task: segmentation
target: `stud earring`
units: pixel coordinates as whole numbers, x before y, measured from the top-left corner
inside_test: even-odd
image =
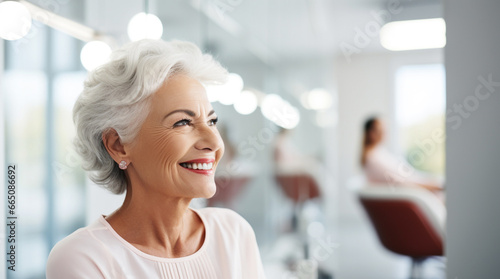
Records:
[[[123,170],[127,169],[127,162],[123,160],[119,163],[119,168]]]

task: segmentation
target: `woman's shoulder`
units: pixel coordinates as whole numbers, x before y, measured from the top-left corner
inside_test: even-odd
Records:
[[[89,227],[83,227],[85,228],[80,228],[75,231],[58,242],[56,244],[52,249],[51,254],[57,253],[61,251],[62,253],[66,252],[66,250],[73,250],[76,248],[81,247],[85,247],[89,237],[88,228]]]
[[[98,231],[102,231],[106,230],[105,226],[99,221],[101,220],[97,220],[90,225],[78,229],[57,243],[52,250],[54,251],[63,250],[68,250],[66,249],[74,250],[87,248],[95,243],[96,238],[94,234]]]
[[[99,271],[93,261],[101,256],[100,255],[103,249],[97,240],[94,232],[101,230],[106,230],[98,220],[89,226],[77,230],[61,240],[51,250],[47,263],[47,278],[64,278],[64,276],[69,276],[77,274],[81,271],[85,271],[88,274],[99,274]]]

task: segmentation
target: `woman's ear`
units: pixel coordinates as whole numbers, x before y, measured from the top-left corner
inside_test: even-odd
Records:
[[[115,162],[119,163],[123,160],[126,160],[127,154],[119,136],[115,129],[109,129],[102,133],[102,140],[105,147],[108,152]]]

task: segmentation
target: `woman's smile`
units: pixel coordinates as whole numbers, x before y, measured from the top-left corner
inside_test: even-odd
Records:
[[[183,168],[192,172],[199,174],[209,175],[213,175],[215,171],[215,159],[211,158],[199,158],[201,159],[197,159],[184,162],[180,163],[179,165]]]

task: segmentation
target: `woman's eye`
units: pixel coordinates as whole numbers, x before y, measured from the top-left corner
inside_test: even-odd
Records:
[[[191,120],[187,119],[182,119],[184,120],[181,120],[175,123],[174,126],[174,127],[178,127],[190,125],[191,124]]]
[[[216,119],[212,119],[209,121],[209,125],[211,126],[215,126],[217,124],[218,120],[218,118],[214,118]]]

